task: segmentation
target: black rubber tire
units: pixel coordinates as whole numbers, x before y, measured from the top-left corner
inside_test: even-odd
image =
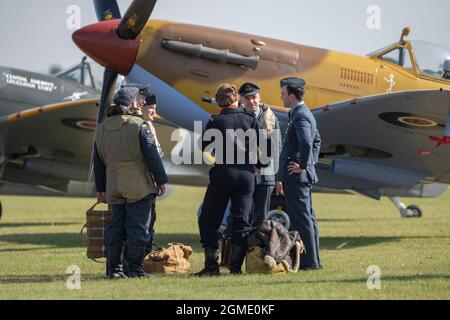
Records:
[[[410,217],[415,218],[421,218],[422,216],[422,210],[419,206],[415,205],[409,205],[407,208],[407,210],[410,210],[414,212],[414,215]]]
[[[268,220],[272,220],[281,223],[288,231],[290,227],[290,221],[289,217],[285,211],[275,209],[269,212],[267,218]]]

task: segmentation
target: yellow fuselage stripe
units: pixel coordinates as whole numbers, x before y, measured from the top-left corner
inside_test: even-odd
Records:
[[[60,103],[33,108],[9,115],[8,117],[8,121],[11,122],[34,116],[40,114],[57,110],[82,105],[90,104],[94,104],[99,101],[95,99],[90,99],[88,100],[83,100],[71,102],[64,103]]]

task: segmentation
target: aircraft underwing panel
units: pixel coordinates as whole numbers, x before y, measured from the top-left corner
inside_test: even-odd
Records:
[[[96,100],[81,100],[76,102],[71,102],[41,107],[27,110],[4,117],[0,118],[0,125],[5,134],[3,142],[4,148],[4,155],[9,158],[23,155],[25,153],[30,153],[30,157],[34,153],[39,156],[83,167],[88,167],[90,160],[97,113]]]
[[[443,90],[424,90],[422,91],[408,91],[367,97],[344,102],[314,110],[323,141],[322,148],[322,153],[335,161],[336,170],[342,170],[345,174],[354,178],[363,178],[378,175],[377,181],[388,181],[392,182],[393,176],[397,175],[397,185],[405,184],[410,185],[416,180],[450,183],[450,118],[449,114],[450,92]],[[352,173],[351,167],[346,161],[357,163]],[[369,175],[367,170],[372,170]]]

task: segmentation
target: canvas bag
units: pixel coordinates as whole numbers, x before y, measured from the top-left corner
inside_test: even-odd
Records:
[[[169,243],[167,248],[160,248],[154,251],[147,255],[144,261],[144,271],[148,273],[178,274],[188,274],[190,267],[190,263],[188,260],[192,253],[193,252],[192,248],[181,243]]]

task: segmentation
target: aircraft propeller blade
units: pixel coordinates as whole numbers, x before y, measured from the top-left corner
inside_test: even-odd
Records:
[[[101,123],[104,117],[106,108],[112,103],[112,99],[115,87],[118,74],[117,72],[109,68],[105,68],[103,80],[103,85],[101,95],[97,119],[97,124]]]
[[[147,22],[156,4],[157,0],[134,0],[124,15],[119,25],[117,33],[122,39],[126,39],[130,40],[136,38],[142,30]]]
[[[118,74],[117,72],[108,68],[105,68],[103,79],[103,84],[97,117],[96,129],[103,119],[105,115],[105,111],[108,106],[111,105]],[[93,154],[94,150],[92,149],[91,159],[89,169],[88,180],[89,182],[93,181]],[[93,142],[93,148],[95,145]]]
[[[115,19],[121,19],[121,16],[119,8],[116,0],[94,0],[94,5],[98,20],[99,21],[103,21]]]

